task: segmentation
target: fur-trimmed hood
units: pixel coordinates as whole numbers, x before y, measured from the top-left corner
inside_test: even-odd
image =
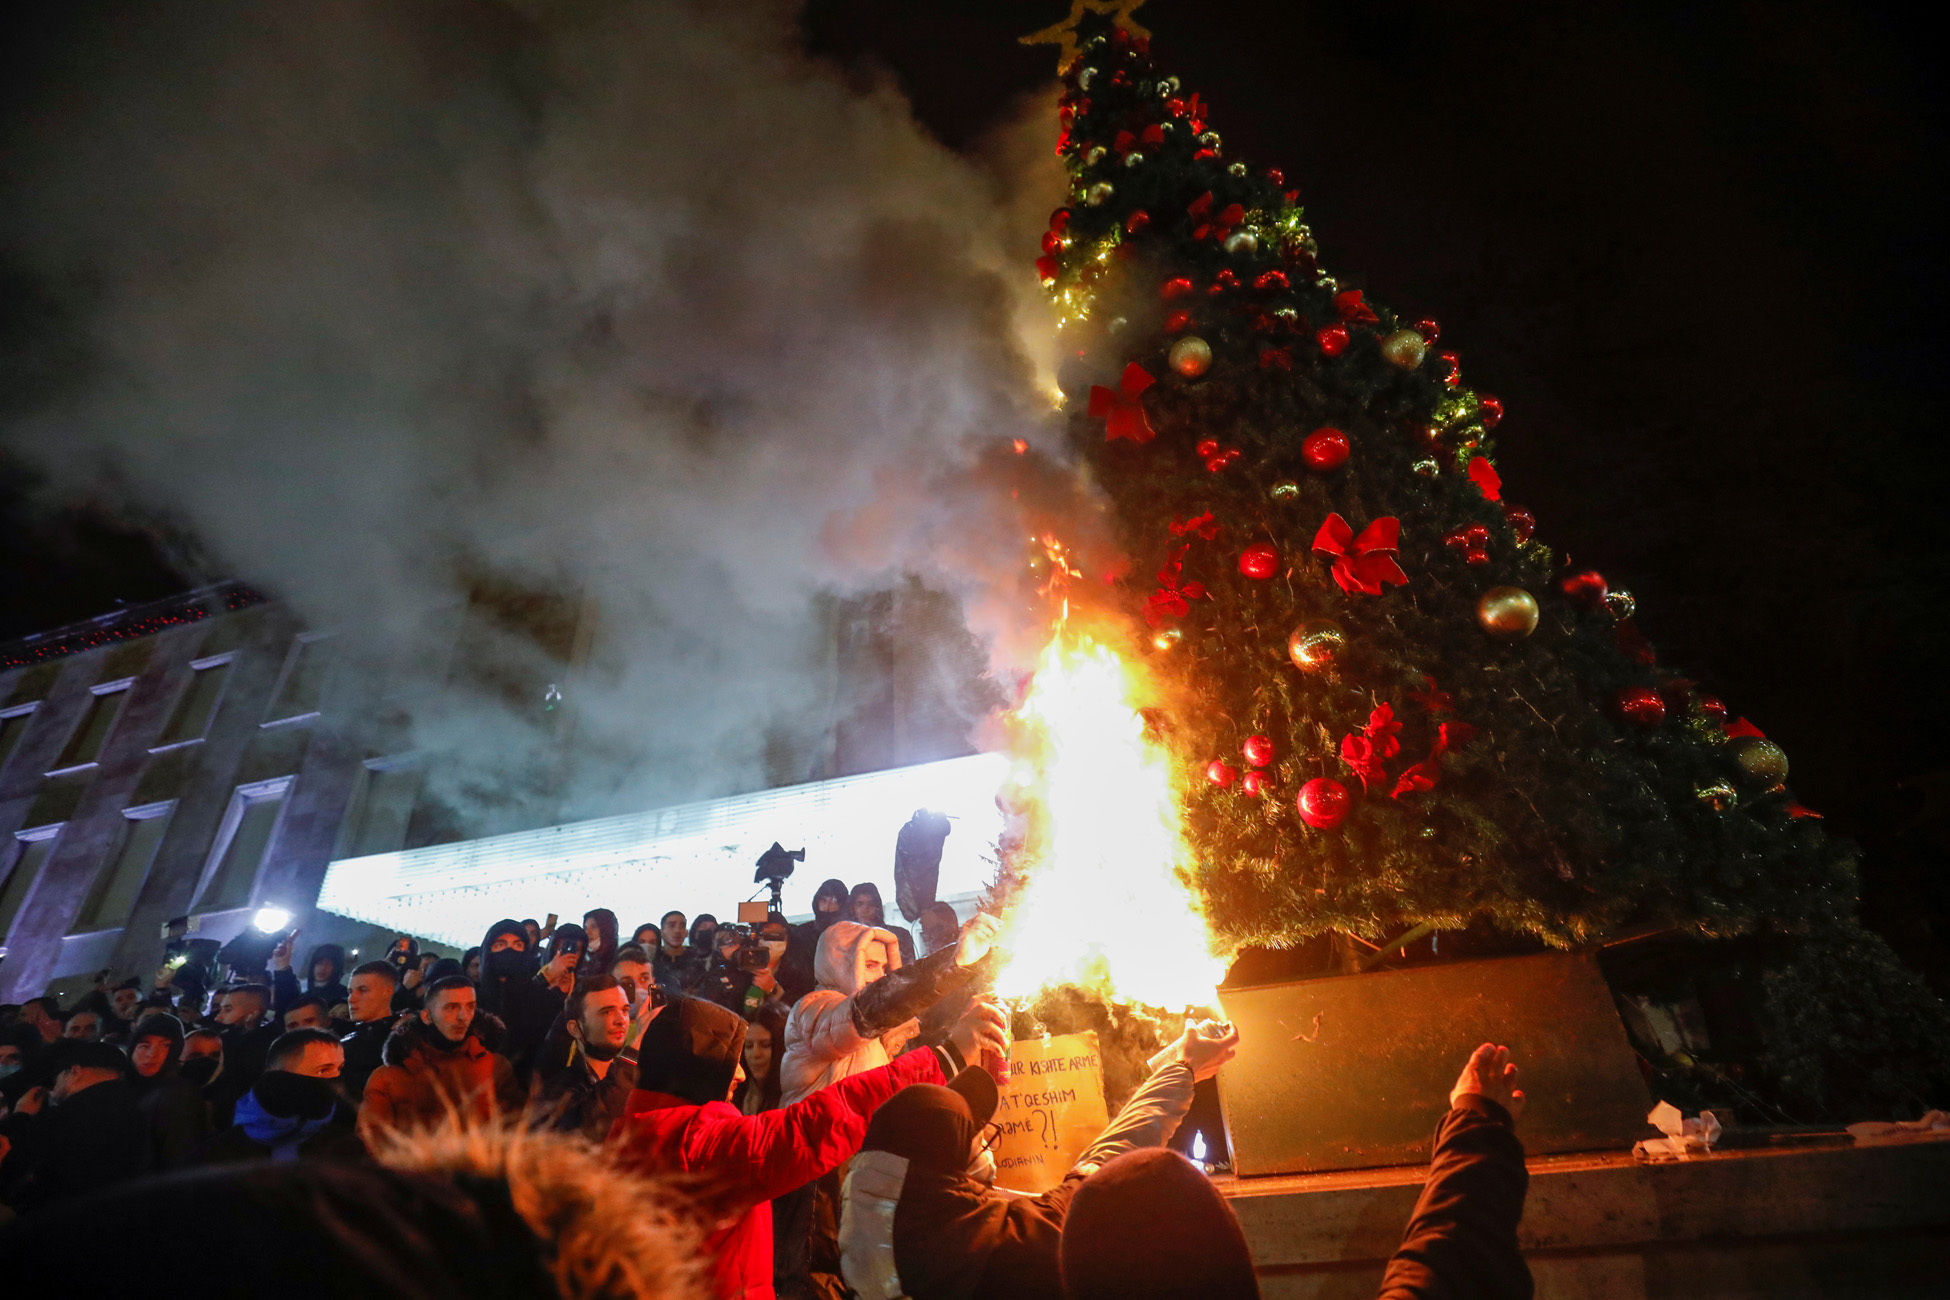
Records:
[[[440,1047],[430,1040],[438,1033],[415,1014],[401,1015],[394,1025],[381,1049],[381,1060],[384,1065],[405,1066],[413,1052],[423,1046],[430,1052],[441,1051]],[[502,1021],[491,1013],[477,1011],[466,1042],[450,1050],[457,1052],[495,1052],[506,1039],[506,1029]]]

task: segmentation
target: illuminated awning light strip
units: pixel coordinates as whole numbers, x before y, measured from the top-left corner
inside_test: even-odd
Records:
[[[591,907],[609,907],[626,929],[673,909],[734,920],[737,902],[753,896],[755,860],[775,839],[808,855],[784,890],[788,914],[806,914],[819,881],[836,876],[851,885],[870,880],[880,888],[889,920],[898,921],[892,872],[896,834],[918,808],[944,813],[953,821],[941,862],[938,896],[950,900],[978,892],[991,882],[1002,818],[993,800],[1009,769],[1003,755],[979,755],[443,845],[334,861],[328,868],[316,905],[325,910],[459,948],[478,944],[487,927],[500,918],[544,917],[550,910],[571,921]]]

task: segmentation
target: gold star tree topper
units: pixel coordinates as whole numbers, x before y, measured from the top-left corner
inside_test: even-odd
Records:
[[[1072,7],[1068,16],[1060,23],[1020,38],[1022,44],[1055,44],[1060,46],[1059,74],[1068,68],[1081,54],[1077,36],[1077,27],[1089,14],[1109,18],[1115,27],[1120,27],[1135,37],[1148,39],[1152,33],[1134,21],[1132,15],[1146,0],[1072,0]]]

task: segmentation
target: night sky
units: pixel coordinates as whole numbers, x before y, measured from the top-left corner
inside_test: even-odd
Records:
[[[1434,316],[1473,388],[1501,396],[1509,413],[1498,435],[1506,495],[1537,513],[1540,538],[1639,597],[1639,622],[1662,656],[1785,746],[1798,796],[1863,845],[1867,917],[1947,991],[1950,968],[1934,940],[1950,914],[1950,698],[1941,673],[1950,656],[1950,555],[1939,497],[1950,474],[1944,382],[1944,116],[1928,48],[1894,6],[1607,4],[1560,6],[1383,0],[1332,6],[1245,0],[1156,0],[1138,16],[1155,31],[1154,51],[1206,98],[1229,155],[1281,165],[1300,188],[1327,267],[1410,317]],[[1062,16],[1061,2],[813,0],[804,17],[809,47],[851,68],[863,85],[891,76],[925,125],[951,148],[968,149],[1050,83],[1054,51],[1014,40]],[[215,577],[84,503],[45,502],[0,442],[0,636],[70,620]],[[37,70],[106,5],[7,17],[0,108],[33,112]],[[59,375],[23,374],[8,359],[40,324],[37,287],[0,253],[0,420],[58,386]]]

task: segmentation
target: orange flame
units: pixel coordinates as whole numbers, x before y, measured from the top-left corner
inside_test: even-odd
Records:
[[[1108,643],[1068,627],[1064,580],[1078,575],[1053,539],[1044,539],[1053,567],[1047,593],[1062,612],[1021,706],[1010,719],[1017,762],[1009,799],[1031,807],[1039,830],[1016,865],[1022,880],[1004,915],[996,993],[1007,999],[1027,998],[1044,987],[1072,982],[1114,1000],[1167,1009],[1214,1007],[1226,961],[1214,952],[1197,892],[1190,882],[1191,862],[1168,754],[1148,732],[1138,707],[1146,694],[1137,672]]]

